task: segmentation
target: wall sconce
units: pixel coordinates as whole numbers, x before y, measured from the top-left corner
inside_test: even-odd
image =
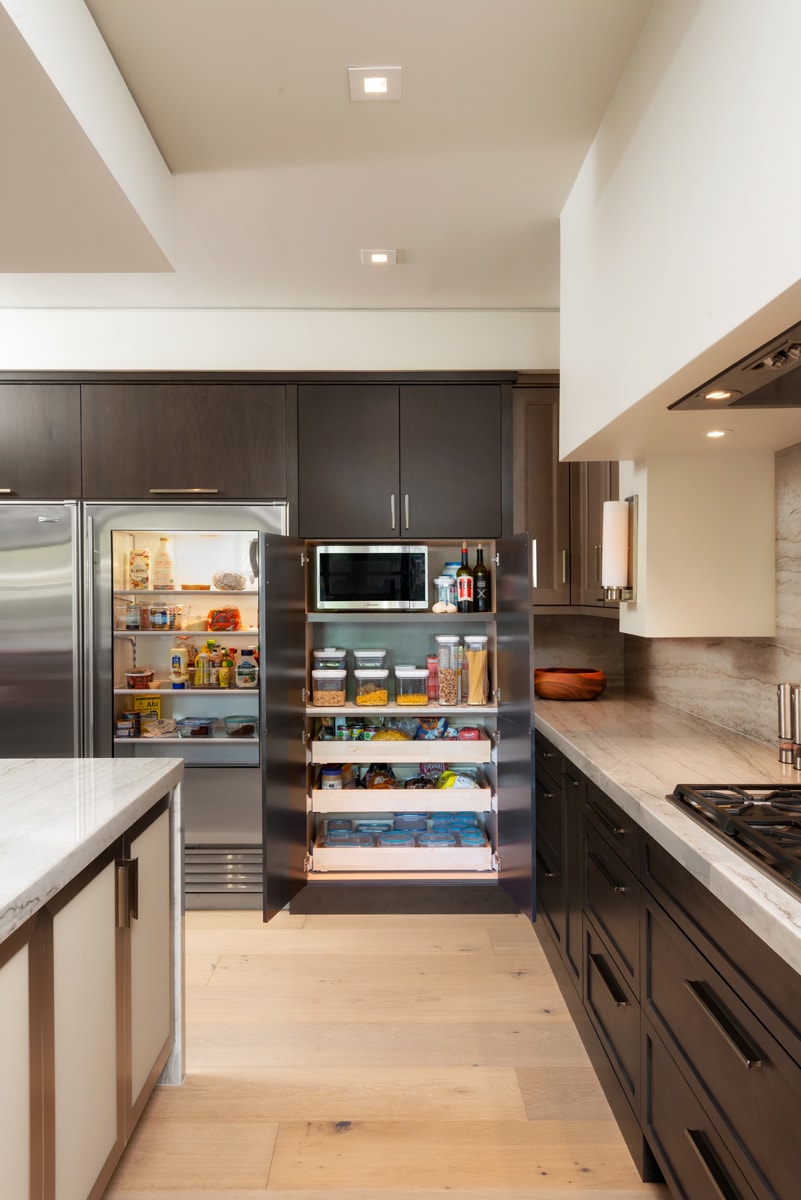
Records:
[[[636,593],[637,495],[621,500],[603,502],[602,544],[602,585],[604,592],[604,600],[636,601]]]

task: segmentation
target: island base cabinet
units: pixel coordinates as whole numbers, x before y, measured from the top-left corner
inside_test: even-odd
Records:
[[[118,1084],[117,935],[115,916],[116,866],[112,859],[52,916],[53,972],[53,1132],[54,1194],[57,1200],[83,1200],[98,1193],[93,1190],[121,1149],[122,1128],[117,1095]]]
[[[31,1079],[29,1047],[30,1025],[29,1011],[30,1001],[29,973],[30,957],[26,934],[14,937],[0,948],[0,1011],[4,1015],[0,1027],[0,1061],[2,1068],[0,1075],[0,1194],[4,1197],[27,1197],[31,1192],[31,1123],[30,1119]]]

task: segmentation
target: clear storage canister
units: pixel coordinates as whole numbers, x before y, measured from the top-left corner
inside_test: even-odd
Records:
[[[359,670],[366,669],[382,669],[386,667],[387,651],[383,649],[354,649],[353,653],[354,667]]]
[[[346,690],[346,670],[316,669],[312,671],[312,701],[315,706],[341,706],[345,704]]]
[[[459,649],[459,637],[448,635],[436,635],[438,663],[438,700],[441,705],[456,705],[459,701],[459,684],[460,672]]]
[[[357,705],[374,706],[382,706],[388,704],[388,690],[387,685],[388,669],[356,669],[354,673],[356,682],[355,701]]]
[[[345,669],[347,650],[331,647],[313,650],[313,667],[316,669]]]
[[[468,672],[468,686],[467,705],[483,705],[487,703],[489,690],[487,650],[487,636],[465,636],[465,649]]]
[[[400,705],[413,705],[417,707],[426,706],[428,702],[427,684],[428,680],[428,672],[427,668],[405,667],[398,667],[395,671],[395,685],[396,703]]]

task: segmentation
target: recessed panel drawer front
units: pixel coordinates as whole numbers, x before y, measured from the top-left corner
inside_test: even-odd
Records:
[[[627,983],[589,920],[584,917],[584,1005],[634,1110],[638,1111],[640,1063],[640,1008],[636,997]]]
[[[644,910],[644,937],[643,1006],[656,1027],[676,1050],[688,1076],[706,1099],[713,1114],[716,1110],[721,1131],[728,1125],[733,1135],[727,1139],[735,1155],[742,1153],[765,1184],[768,1194],[787,1199],[798,1195],[801,1184],[801,1140],[798,1123],[801,1112],[801,1070],[786,1054],[780,1045],[668,916],[649,901]]]
[[[639,995],[639,884],[635,876],[592,827],[584,823],[584,909],[604,937],[617,959],[618,964],[635,995]]]
[[[644,1022],[643,1050],[645,1058],[644,1087],[644,1130],[674,1196],[683,1200],[750,1200],[763,1199],[768,1193],[753,1191],[729,1153],[727,1147],[657,1036],[653,1035]]]
[[[551,852],[551,857],[561,864],[564,852],[563,801],[560,785],[548,774],[537,774],[535,791],[536,799],[536,824],[538,843],[545,839]]]
[[[563,948],[565,932],[565,882],[560,865],[552,857],[550,848],[538,838],[535,855],[536,892],[538,900],[538,914],[546,919],[560,948]]]
[[[588,780],[586,784],[586,796],[584,802],[584,816],[609,844],[633,872],[638,872],[639,844],[639,829],[635,821],[629,817],[607,796],[593,783]]]

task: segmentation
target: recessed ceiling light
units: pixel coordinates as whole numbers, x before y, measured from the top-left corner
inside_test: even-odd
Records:
[[[348,74],[351,101],[380,101],[401,99],[401,66],[390,67],[348,67]]]
[[[397,261],[397,250],[361,250],[361,263],[367,265],[395,265]]]
[[[732,431],[729,429],[719,429],[715,430],[707,431],[706,436],[709,438],[720,438],[724,437]]]
[[[741,394],[737,391],[721,389],[718,389],[703,393],[703,399],[710,401],[722,401],[729,400]]]

